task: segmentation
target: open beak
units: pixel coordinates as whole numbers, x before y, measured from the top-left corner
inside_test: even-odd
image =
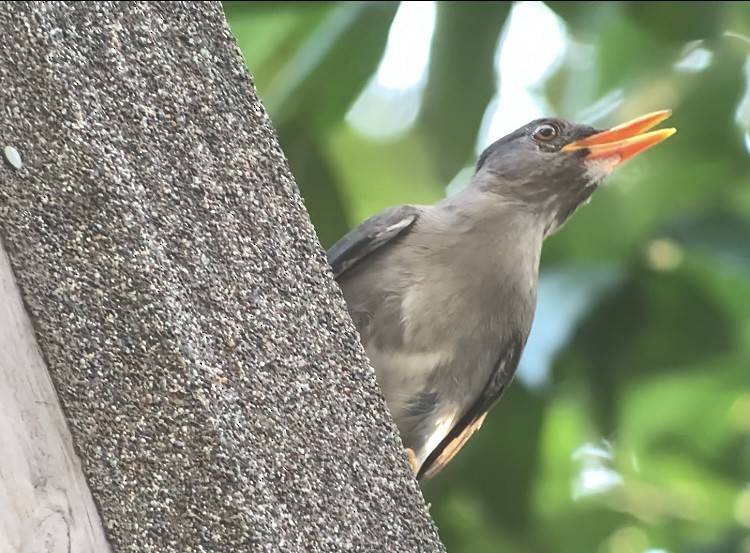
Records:
[[[671,115],[671,110],[663,110],[648,114],[574,142],[563,147],[562,151],[567,152],[584,149],[588,150],[585,160],[615,159],[618,165],[633,156],[661,142],[676,132],[675,128],[670,128],[647,132],[647,131],[666,119]]]

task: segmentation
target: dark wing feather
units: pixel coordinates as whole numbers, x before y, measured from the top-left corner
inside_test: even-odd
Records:
[[[388,208],[374,215],[344,236],[327,251],[327,258],[336,279],[363,259],[376,250],[399,236],[410,228],[418,218],[419,210],[416,206],[405,205]]]
[[[518,365],[527,337],[516,336],[505,349],[496,364],[496,368],[483,392],[465,414],[440,443],[430,454],[420,468],[418,479],[422,481],[432,477],[445,467],[467,442],[474,432],[478,430],[492,406],[498,401],[511,381]]]

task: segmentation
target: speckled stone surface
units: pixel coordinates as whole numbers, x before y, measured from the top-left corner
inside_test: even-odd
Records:
[[[16,169],[3,158],[0,168],[0,229],[66,414],[114,551],[163,552],[210,551],[348,551],[427,552],[443,550],[358,342],[282,154],[217,3],[12,2],[0,8],[0,144],[17,149],[24,164]]]

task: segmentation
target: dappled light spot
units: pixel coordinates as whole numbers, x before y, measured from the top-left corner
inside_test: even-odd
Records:
[[[479,138],[478,151],[482,150],[495,140],[528,121],[550,113],[542,92],[542,84],[552,73],[564,57],[568,42],[565,24],[544,2],[525,1],[516,3],[511,11],[496,51],[496,70],[499,76],[499,93],[488,108]]]
[[[696,73],[705,70],[711,64],[713,57],[713,53],[702,46],[703,41],[696,41],[686,45],[681,57],[674,65],[675,69],[683,72]]]
[[[573,498],[577,500],[587,496],[605,493],[615,487],[623,484],[623,479],[617,472],[609,468],[592,463],[593,466],[588,466],[583,468],[574,482],[573,487]]]
[[[614,453],[612,444],[606,440],[599,445],[589,442],[582,445],[572,454],[572,461],[580,463],[581,467],[573,482],[572,491],[573,500],[579,500],[585,497],[602,494],[622,485],[624,482],[622,477],[612,466],[614,462]]]
[[[377,71],[347,114],[346,121],[358,132],[374,140],[395,140],[409,130],[415,123],[419,110],[429,62],[431,40],[435,23],[436,8],[434,2],[420,2],[409,1],[401,3],[390,29],[386,49]]]
[[[673,271],[679,267],[684,257],[684,252],[682,247],[677,241],[666,238],[660,238],[651,241],[647,246],[646,259],[648,266],[653,270],[662,272]]]
[[[429,49],[435,23],[435,3],[430,1],[426,2],[404,1],[400,6],[390,30],[386,50],[375,77],[377,85],[387,89],[402,90],[417,86],[424,80],[429,62]]]
[[[750,434],[750,394],[746,393],[737,398],[730,409],[730,419],[739,430]]]
[[[735,114],[735,121],[744,129],[743,138],[744,147],[746,151],[750,152],[750,58],[744,65],[744,71],[745,87],[744,94],[737,107]]]
[[[740,492],[734,506],[734,517],[740,525],[750,528],[750,485]]]

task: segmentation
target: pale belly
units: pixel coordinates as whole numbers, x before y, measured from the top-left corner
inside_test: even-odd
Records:
[[[445,437],[458,420],[464,407],[441,396],[431,412],[414,413],[410,406],[415,397],[425,390],[437,366],[449,364],[454,354],[448,350],[425,352],[381,351],[371,344],[365,348],[376,374],[379,385],[383,393],[390,412],[399,429],[404,445],[413,451],[420,466]]]

